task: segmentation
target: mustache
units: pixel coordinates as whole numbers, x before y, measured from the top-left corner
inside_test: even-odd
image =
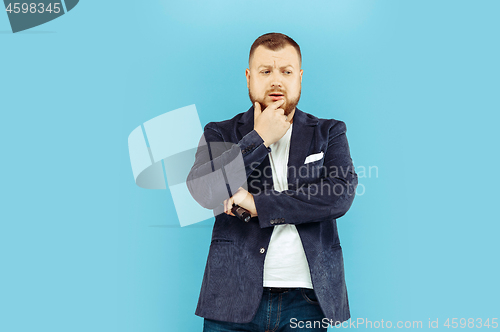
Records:
[[[280,93],[285,95],[286,94],[285,90],[281,89],[277,88],[279,89],[274,89],[266,91],[266,95],[268,95],[272,93]]]

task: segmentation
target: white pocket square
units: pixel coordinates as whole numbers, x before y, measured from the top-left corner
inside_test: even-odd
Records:
[[[308,156],[307,157],[305,160],[304,164],[305,164],[319,160],[323,158],[324,154],[323,152],[319,152],[319,153],[312,154]]]

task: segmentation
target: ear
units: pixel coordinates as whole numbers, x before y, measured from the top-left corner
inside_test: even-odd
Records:
[[[248,68],[245,70],[245,74],[247,82],[247,88],[249,88],[250,84],[250,70]]]
[[[300,80],[302,83],[302,79],[303,71],[301,68],[300,73]]]

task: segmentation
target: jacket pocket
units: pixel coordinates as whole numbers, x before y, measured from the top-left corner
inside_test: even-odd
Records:
[[[235,242],[233,240],[225,239],[219,238],[221,239],[213,239],[211,242],[211,244],[231,244]]]
[[[210,246],[208,260],[208,265],[211,272],[218,274],[217,279],[222,277],[219,273],[225,274],[229,272],[228,270],[232,267],[234,259],[234,243],[232,240],[224,239],[213,239]]]

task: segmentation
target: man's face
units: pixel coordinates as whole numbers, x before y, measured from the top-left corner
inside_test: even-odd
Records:
[[[250,69],[246,69],[247,86],[252,103],[259,102],[263,110],[276,100],[284,99],[285,101],[281,108],[285,110],[285,116],[293,112],[300,98],[301,91],[302,71],[300,68],[300,61],[298,53],[293,46],[289,45],[280,50],[274,51],[268,49],[261,45],[256,48],[249,64]]]

